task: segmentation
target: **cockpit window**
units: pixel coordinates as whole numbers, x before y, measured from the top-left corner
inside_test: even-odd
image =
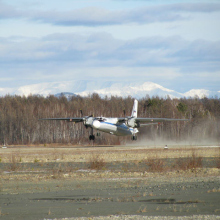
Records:
[[[106,120],[106,119],[102,117],[98,117],[97,120],[100,122],[105,122]]]

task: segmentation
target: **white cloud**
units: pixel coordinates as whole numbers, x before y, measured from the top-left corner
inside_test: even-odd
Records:
[[[146,6],[139,8],[131,9],[127,9],[109,10],[104,8],[94,7],[88,7],[80,8],[72,10],[65,11],[53,10],[21,10],[16,8],[0,2],[0,19],[17,18],[25,18],[34,21],[45,23],[49,23],[54,25],[67,26],[97,26],[123,24],[132,23],[143,24],[159,22],[171,22],[179,20],[188,19],[189,15],[184,13],[205,13],[220,12],[220,4],[216,3],[191,3],[173,4],[150,6]]]
[[[220,63],[220,42],[211,42],[198,40],[193,42],[184,40],[180,37],[169,37],[165,38],[157,36],[149,38],[142,38],[135,40],[122,41],[114,38],[110,35],[105,33],[100,33],[91,35],[69,34],[57,34],[51,35],[38,39],[19,39],[13,38],[0,40],[0,48],[3,48],[0,53],[1,66],[0,75],[7,72],[7,76],[25,80],[33,83],[33,81],[57,81],[65,79],[73,80],[83,78],[90,79],[94,78],[101,79],[108,78],[126,80],[141,79],[159,83],[168,80],[174,83],[181,78],[181,82],[190,80],[189,85],[193,82],[207,83],[211,81],[215,84],[220,83],[220,78],[216,72],[219,71]],[[211,76],[216,77],[215,81],[211,80]],[[210,74],[199,74],[204,72]]]
[[[79,66],[100,66],[123,66],[136,67],[140,66],[153,67],[172,67],[179,68],[182,72],[186,71],[197,72],[202,70],[211,71],[215,71],[219,69],[220,63],[220,41],[212,42],[202,40],[192,41],[187,41],[177,36],[164,38],[158,36],[124,41],[113,38],[111,35],[104,33],[97,33],[89,35],[71,34],[57,34],[51,35],[38,39],[14,39],[0,39],[0,57],[2,62],[18,65],[23,64],[27,66],[35,64],[35,65],[46,66],[49,64],[63,66],[69,64]]]
[[[20,1],[8,0],[7,4],[0,0],[0,6],[6,10],[0,10],[0,15],[1,27],[1,36],[8,36],[19,35],[33,37],[41,37],[53,33],[66,33],[70,32],[87,33],[104,31],[109,33],[119,39],[134,39],[144,36],[146,37],[158,35],[166,37],[168,36],[179,35],[188,40],[201,38],[209,40],[219,40],[219,30],[218,30],[220,18],[219,9],[220,11],[220,4],[216,1],[190,1],[185,0],[181,1],[171,1],[167,2],[161,1],[130,1],[126,2],[120,1],[98,1],[100,5],[95,1],[88,1],[78,2],[64,0],[64,2],[54,1],[47,1],[43,2],[35,1]],[[177,2],[174,4],[171,2]]]

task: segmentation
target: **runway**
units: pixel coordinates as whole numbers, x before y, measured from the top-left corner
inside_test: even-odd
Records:
[[[0,167],[0,216],[4,219],[54,219],[87,217],[87,219],[100,216],[104,219],[110,216],[136,219],[149,216],[155,217],[178,216],[211,215],[210,218],[217,219],[220,215],[220,177],[219,149],[215,147],[202,148],[194,147],[184,147],[165,150],[161,148],[138,148],[134,146],[71,147],[35,147],[10,147],[6,149],[0,149],[0,156],[1,160]],[[194,165],[190,167],[188,165],[194,160]]]

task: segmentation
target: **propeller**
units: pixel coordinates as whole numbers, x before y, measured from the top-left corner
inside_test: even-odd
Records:
[[[83,123],[87,130],[88,126],[89,128],[90,126],[91,130],[89,137],[89,140],[93,140],[94,142],[95,138],[95,137],[93,133],[93,129],[92,125],[95,118],[94,119],[93,115],[88,116],[84,116],[83,113],[82,109],[80,109],[80,113],[83,120]]]
[[[83,124],[84,124],[86,128],[91,126],[93,122],[94,118],[93,119],[93,115],[88,116],[84,116],[83,113],[82,109],[80,109],[80,113],[82,118],[83,118]]]
[[[80,109],[81,117],[83,117],[83,114],[82,109]]]

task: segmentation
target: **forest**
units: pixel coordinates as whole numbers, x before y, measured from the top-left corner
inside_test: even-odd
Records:
[[[56,97],[52,95],[45,97],[37,95],[22,96],[12,95],[7,95],[0,98],[0,145],[31,145],[55,143],[77,145],[82,145],[91,144],[88,138],[90,129],[86,129],[82,123],[76,123],[61,121],[40,121],[41,118],[48,118],[81,117],[81,109],[84,116],[87,115],[110,117],[124,117],[124,110],[126,110],[126,116],[130,116],[134,100],[132,97],[123,98],[114,96],[102,98],[95,93],[86,97],[74,96],[68,99],[64,96]],[[152,125],[139,128],[138,139],[137,143],[155,143],[160,140],[164,143],[167,142],[197,144],[220,144],[220,99],[216,98],[197,98],[178,99],[151,97],[147,96],[139,100],[138,113],[138,117],[173,118],[192,119],[188,122],[183,121],[179,122],[169,122]],[[102,132],[100,136],[96,137],[95,144],[106,145],[133,143],[130,137],[118,137]]]

